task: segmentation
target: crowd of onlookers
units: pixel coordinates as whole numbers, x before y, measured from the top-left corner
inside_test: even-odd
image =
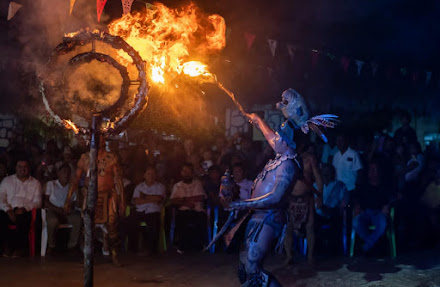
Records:
[[[316,234],[316,255],[328,253],[341,254],[347,249],[347,233],[354,229],[362,244],[358,244],[357,251],[368,254],[373,251],[391,224],[395,227],[398,253],[437,246],[440,241],[440,147],[431,145],[422,150],[414,130],[410,126],[411,117],[406,113],[402,118],[402,126],[391,135],[377,133],[373,138],[336,131],[329,133],[329,143],[311,142],[309,138],[297,137],[298,153],[301,157],[316,160],[319,172],[312,177],[315,181],[313,230]],[[128,207],[125,215],[119,218],[119,235],[122,243],[119,249],[141,255],[156,253],[165,242],[181,253],[192,250],[199,251],[207,244],[215,229],[220,229],[228,214],[223,208],[219,194],[222,175],[228,168],[231,172],[238,198],[247,200],[251,195],[252,181],[268,160],[273,157],[273,152],[265,142],[252,141],[249,136],[237,135],[229,138],[219,137],[213,142],[195,142],[190,139],[179,141],[167,141],[156,138],[145,144],[130,145],[116,140],[107,142],[106,149],[118,156]],[[39,220],[42,208],[47,225],[47,254],[56,254],[60,238],[58,231],[61,224],[68,224],[70,233],[65,248],[79,251],[82,245],[81,194],[77,193],[69,199],[77,202],[76,207],[67,211],[64,207],[70,183],[77,171],[76,165],[81,154],[88,152],[88,146],[80,144],[72,147],[67,144],[63,146],[53,140],[48,140],[42,148],[30,140],[21,142],[14,142],[0,154],[0,252],[5,256],[22,256],[28,254],[29,227]],[[240,243],[235,241],[228,248],[220,242],[216,246],[216,252],[235,251]],[[107,254],[105,228],[101,228],[102,253]],[[294,231],[297,237],[304,236],[305,229],[300,226]]]

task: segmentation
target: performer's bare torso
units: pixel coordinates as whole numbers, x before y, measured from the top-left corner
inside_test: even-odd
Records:
[[[294,196],[313,196],[314,170],[316,163],[316,158],[311,154],[307,153],[303,153],[302,158],[303,156],[303,174],[302,178],[297,181],[292,192],[293,197]]]
[[[97,174],[97,178],[98,182],[97,189],[98,192],[102,192],[111,190],[115,188],[115,178],[118,174],[118,166],[117,159],[115,155],[104,150],[100,150],[98,154],[98,162],[97,167],[98,169]],[[90,161],[90,157],[89,153],[86,153],[81,156],[78,166],[82,173],[86,173],[86,186],[88,186],[89,177],[88,174]]]

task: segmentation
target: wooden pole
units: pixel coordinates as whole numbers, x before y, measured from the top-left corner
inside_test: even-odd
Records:
[[[84,225],[84,264],[84,287],[93,287],[93,267],[94,263],[93,254],[93,240],[94,218],[95,208],[97,193],[97,160],[99,148],[99,143],[101,120],[101,114],[94,114],[92,120],[90,147],[89,181],[89,184],[87,196],[86,208],[83,215]]]

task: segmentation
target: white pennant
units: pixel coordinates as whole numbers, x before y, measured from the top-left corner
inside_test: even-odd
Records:
[[[428,86],[430,81],[432,77],[432,72],[428,71],[426,73],[426,79],[425,83],[427,87]]]
[[[15,2],[10,2],[9,4],[7,20],[9,21],[10,20],[14,17],[17,12],[23,5],[19,4]]]
[[[274,57],[277,46],[277,40],[269,39],[268,40],[269,46],[273,57]]]
[[[373,77],[374,77],[376,73],[378,68],[378,64],[376,62],[372,62],[371,64]]]
[[[357,71],[358,75],[360,75],[362,68],[364,64],[364,62],[359,60],[355,60],[356,65],[357,67]]]
[[[287,47],[291,62],[293,62],[296,50],[296,47],[293,45],[287,44]]]

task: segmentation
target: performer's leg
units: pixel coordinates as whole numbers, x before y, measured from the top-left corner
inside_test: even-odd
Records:
[[[284,239],[283,244],[286,255],[286,257],[285,264],[289,264],[292,260],[293,256],[293,247],[292,249],[293,243],[293,231],[294,233],[293,227],[293,223],[290,219],[287,225],[286,233]]]
[[[313,197],[311,201],[310,199],[309,212],[307,222],[305,228],[306,228],[307,248],[307,253],[308,251],[307,258],[309,262],[309,263],[313,262],[314,250],[315,244],[315,240],[314,219],[314,204]]]
[[[246,251],[245,266],[247,281],[241,286],[253,287],[280,286],[279,282],[269,273],[263,269],[262,265],[264,259],[271,247],[273,242],[276,238],[273,230],[271,226],[267,225],[263,225],[256,242],[248,239],[246,243]]]
[[[118,232],[118,214],[114,204],[114,200],[113,198],[109,201],[108,214],[108,218],[107,227],[109,243],[111,250],[112,259],[113,263],[117,266],[122,266],[118,259],[118,253],[120,246],[120,240]]]

